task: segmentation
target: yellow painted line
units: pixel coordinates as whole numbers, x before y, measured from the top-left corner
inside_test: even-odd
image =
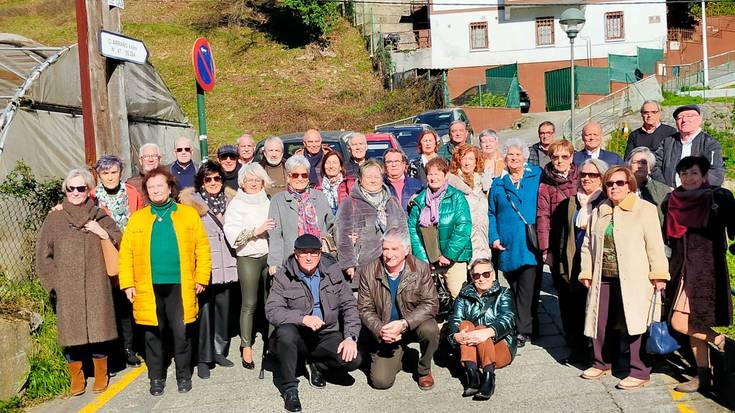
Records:
[[[677,403],[677,408],[680,413],[696,413],[696,410],[688,406],[684,403]]]
[[[676,401],[682,400],[684,397],[684,393],[679,392],[674,390],[671,391],[672,397],[672,399]]]
[[[106,391],[100,394],[92,401],[77,412],[80,413],[92,413],[96,412],[131,383],[141,374],[147,370],[145,363],[142,363],[140,367],[134,369],[126,374],[119,380],[109,386]]]
[[[696,409],[690,406],[685,399],[685,393],[679,392],[671,389],[671,396],[673,400],[677,402],[676,406],[679,413],[697,413]]]

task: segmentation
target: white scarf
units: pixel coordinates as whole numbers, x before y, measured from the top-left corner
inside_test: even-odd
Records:
[[[592,205],[595,200],[601,195],[603,189],[599,188],[592,193],[588,195],[581,191],[578,191],[576,196],[580,206],[576,219],[575,223],[575,227],[586,230],[591,214],[593,208]]]

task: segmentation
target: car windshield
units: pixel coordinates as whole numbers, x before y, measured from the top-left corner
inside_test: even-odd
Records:
[[[367,151],[366,158],[375,158],[382,159],[385,151],[392,147],[388,141],[371,141],[373,142],[368,142],[368,146]]]
[[[423,123],[427,124],[431,126],[437,130],[449,130],[449,125],[453,119],[453,114],[450,112],[442,112],[438,113],[430,113],[419,115],[416,119],[416,123]]]

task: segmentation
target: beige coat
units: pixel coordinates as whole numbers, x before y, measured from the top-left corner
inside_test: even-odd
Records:
[[[620,283],[625,319],[629,335],[637,335],[645,332],[649,323],[649,313],[653,291],[651,280],[669,280],[668,262],[664,252],[664,246],[656,206],[639,198],[635,193],[631,193],[615,208],[608,199],[593,210],[590,223],[581,250],[581,271],[578,279],[592,279],[592,284],[588,292],[584,335],[596,339],[601,278],[604,233],[612,218],[615,226],[613,234],[618,262]],[[659,302],[654,315],[655,320],[659,320],[661,307]]]

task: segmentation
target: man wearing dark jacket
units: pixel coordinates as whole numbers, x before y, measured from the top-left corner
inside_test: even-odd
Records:
[[[384,181],[393,196],[399,200],[404,211],[407,211],[409,201],[411,197],[419,192],[423,189],[423,185],[420,180],[410,177],[405,174],[408,163],[406,155],[402,150],[395,148],[391,148],[386,151],[384,155],[385,176]]]
[[[538,133],[539,141],[529,147],[529,156],[527,162],[538,166],[542,168],[551,160],[547,152],[550,144],[555,141],[555,125],[549,121],[544,121],[539,124],[537,132]]]
[[[280,365],[282,395],[285,409],[291,412],[301,411],[296,375],[297,361],[300,354],[309,360],[309,380],[311,385],[322,389],[326,383],[323,377],[325,371],[331,369],[350,371],[357,369],[361,363],[361,357],[357,350],[357,339],[361,327],[355,299],[340,269],[332,259],[321,255],[321,241],[313,235],[306,234],[297,238],[294,243],[294,253],[274,276],[273,283],[265,306],[266,318],[276,328],[273,334],[276,352]]]
[[[358,296],[358,309],[362,323],[372,335],[374,347],[371,352],[370,378],[372,386],[378,389],[387,389],[393,386],[397,373],[401,370],[404,345],[413,342],[419,342],[422,354],[418,362],[418,387],[423,390],[430,390],[434,384],[431,368],[432,359],[439,342],[439,328],[435,318],[438,311],[438,297],[428,264],[410,255],[410,239],[406,230],[394,228],[387,231],[382,238],[382,258],[358,268],[360,282]]]
[[[602,149],[602,141],[603,135],[602,126],[596,122],[589,122],[584,127],[582,131],[582,139],[585,147],[580,151],[576,152],[573,157],[573,164],[578,167],[586,160],[591,158],[603,160],[610,166],[623,165],[623,160],[618,154]]]
[[[700,108],[696,105],[687,105],[676,108],[673,115],[676,121],[678,132],[662,142],[655,152],[656,164],[651,174],[652,178],[664,183],[670,187],[675,188],[681,184],[675,169],[677,163],[686,156],[701,156],[706,158],[712,166],[708,173],[709,184],[719,186],[723,184],[725,171],[720,143],[701,129],[702,120]]]
[[[630,154],[633,149],[641,146],[649,148],[651,151],[655,151],[664,139],[676,133],[676,129],[660,122],[661,105],[656,100],[646,100],[641,107],[640,112],[643,121],[643,125],[629,134],[623,159],[629,160]]]

